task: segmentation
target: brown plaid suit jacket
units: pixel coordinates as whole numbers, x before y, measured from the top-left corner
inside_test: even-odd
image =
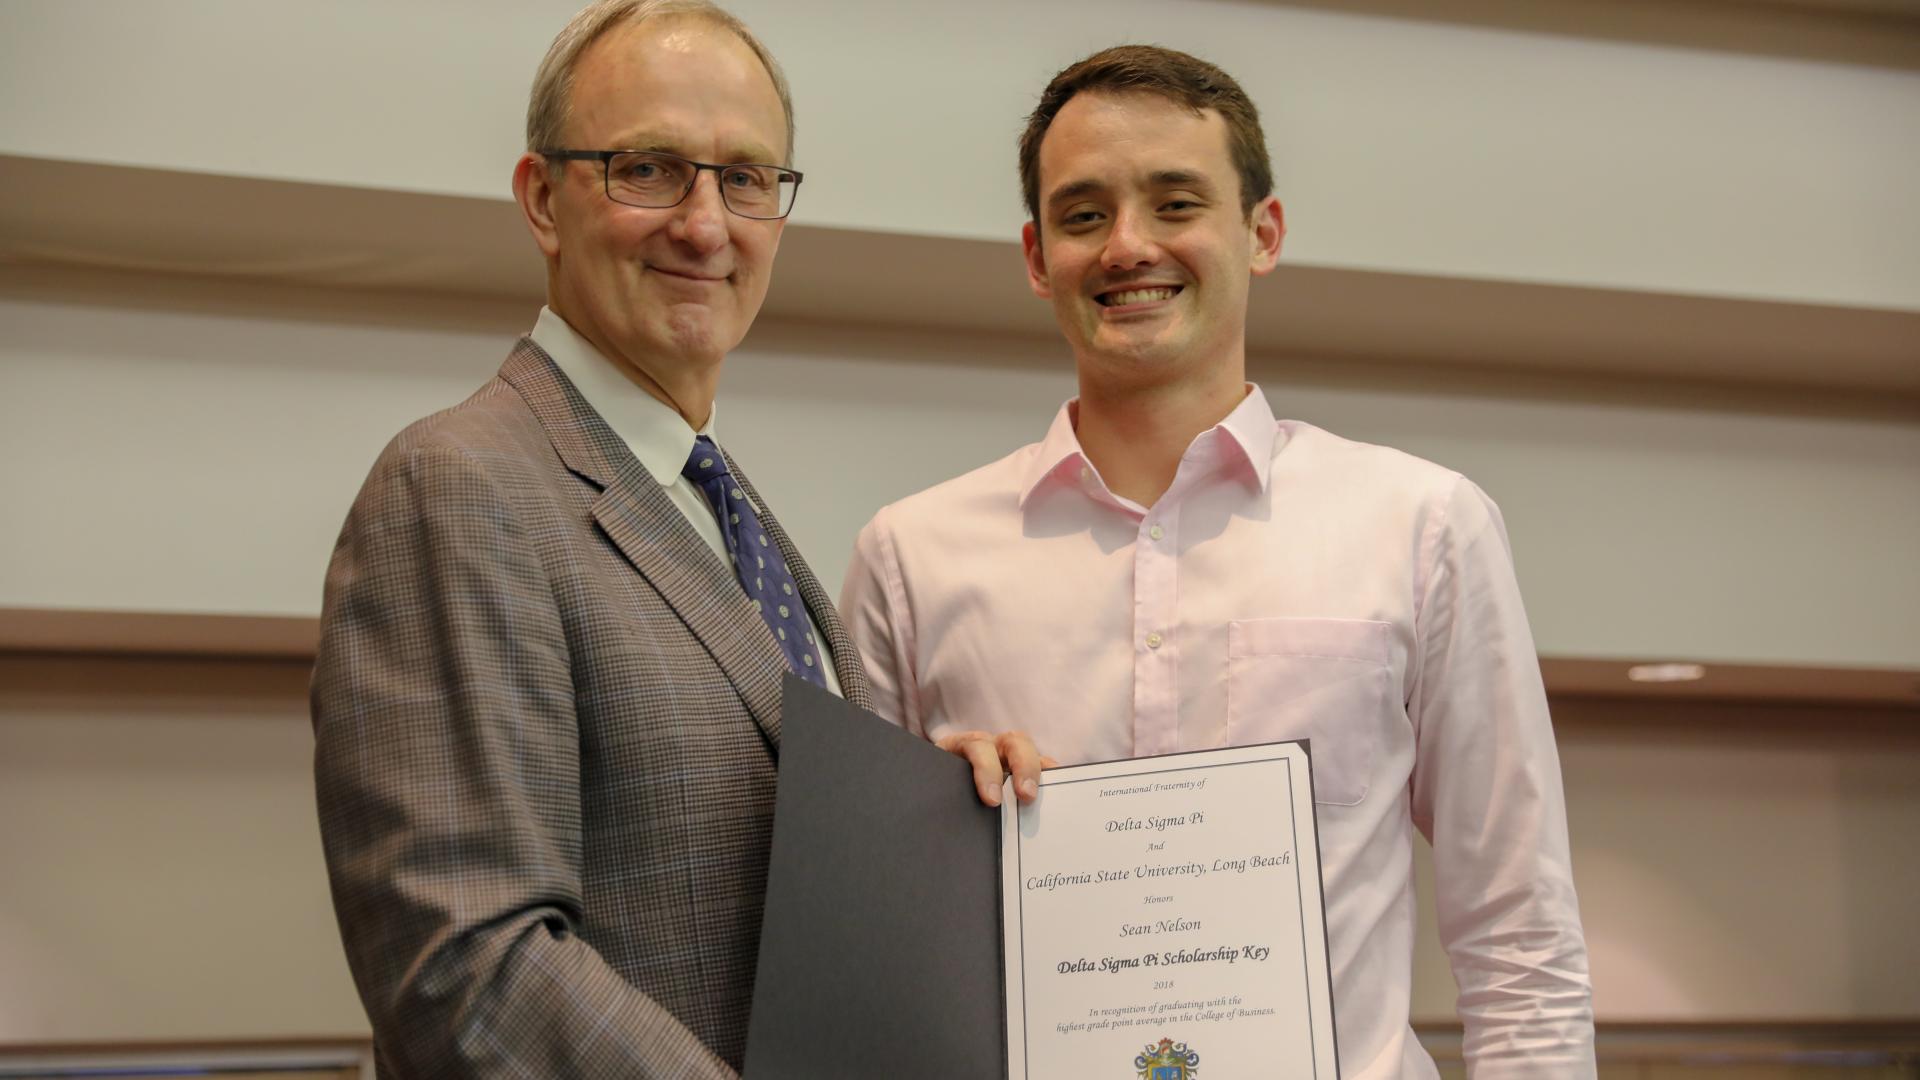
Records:
[[[523,338],[496,377],[463,404],[410,426],[379,457],[348,518],[329,569],[312,700],[320,823],[339,923],[384,1074],[397,1076],[732,1077],[744,1054],[772,827],[783,655],[735,579],[626,447],[535,344]],[[739,472],[828,642],[848,700],[869,705],[867,676],[826,592]]]

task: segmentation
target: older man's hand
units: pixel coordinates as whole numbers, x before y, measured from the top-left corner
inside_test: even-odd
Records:
[[[986,806],[1000,806],[1004,778],[1013,775],[1015,794],[1021,803],[1030,803],[1037,797],[1039,772],[1044,768],[1058,767],[1058,761],[1040,754],[1031,738],[1024,732],[995,733],[981,730],[971,730],[943,736],[936,740],[937,747],[970,761],[979,798]]]

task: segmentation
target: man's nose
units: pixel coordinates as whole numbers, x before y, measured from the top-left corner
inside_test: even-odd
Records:
[[[729,238],[727,218],[731,212],[726,208],[720,189],[718,175],[709,170],[703,170],[696,176],[692,189],[679,206],[673,229],[675,238],[704,253],[711,253],[725,246]]]
[[[1123,211],[1117,213],[1102,252],[1103,266],[1109,270],[1125,270],[1154,263],[1159,249],[1152,236],[1149,224],[1137,214]]]

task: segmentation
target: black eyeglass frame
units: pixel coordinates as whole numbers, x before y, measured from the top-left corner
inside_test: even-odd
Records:
[[[589,150],[556,149],[537,151],[544,157],[556,160],[583,161],[599,161],[603,167],[603,189],[609,199],[624,205],[634,205],[615,198],[611,191],[610,163],[613,157],[631,154],[643,154],[682,162],[692,167],[694,172],[678,199],[664,206],[641,208],[668,209],[682,204],[696,187],[701,171],[714,171],[724,206],[731,212],[746,219],[768,221],[781,220],[789,216],[797,199],[798,187],[804,177],[801,172],[787,167],[758,162],[704,163],[661,151],[625,150]],[[726,195],[724,183],[719,183],[726,171],[742,167],[767,168],[792,178],[794,187],[793,200],[782,213],[772,216],[763,216],[745,213],[734,207]]]

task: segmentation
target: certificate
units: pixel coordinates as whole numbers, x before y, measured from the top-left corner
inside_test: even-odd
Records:
[[[1009,795],[998,810],[979,803],[967,762],[791,675],[784,688],[773,837],[744,1071],[749,1080],[834,1077],[1049,1080],[1107,1076],[1168,1080],[1245,1076],[1338,1080],[1308,748],[1289,743],[1048,770],[1037,803],[1020,809]]]
[[[1010,791],[1003,803],[1001,899],[1004,911],[1008,1066],[1011,1080],[1120,1073],[1125,1063],[1150,1080],[1208,1075],[1337,1078],[1330,981],[1308,752],[1299,743],[1283,743],[1048,770],[1035,803],[1016,808]]]

